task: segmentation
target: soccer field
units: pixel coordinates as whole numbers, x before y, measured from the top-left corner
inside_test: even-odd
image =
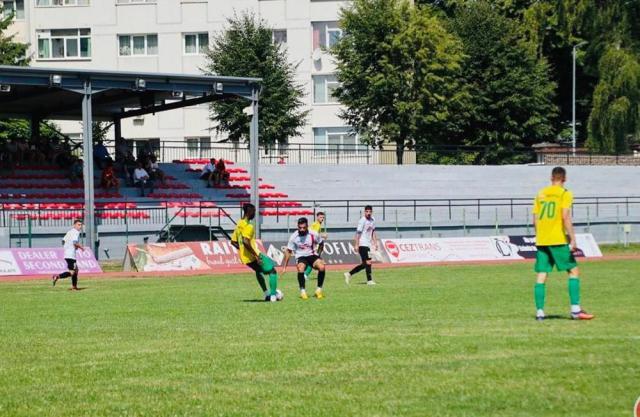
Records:
[[[373,270],[379,286],[360,285],[361,273],[348,288],[337,271],[327,274],[326,299],[302,301],[296,297],[294,273],[284,276],[285,301],[273,304],[257,302],[259,291],[252,275],[149,279],[80,280],[81,292],[67,292],[69,283],[61,281],[55,289],[46,280],[0,284],[0,416],[258,416],[563,416],[631,416],[634,402],[640,394],[640,303],[640,264],[636,259],[582,263],[583,306],[598,317],[590,322],[569,321],[566,276],[554,272],[548,284],[546,313],[562,316],[542,322],[534,321],[532,265],[523,263],[495,266],[447,266]]]

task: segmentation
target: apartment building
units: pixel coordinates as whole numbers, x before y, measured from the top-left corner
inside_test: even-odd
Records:
[[[331,93],[337,85],[332,59],[323,51],[343,35],[337,23],[341,7],[347,6],[349,1],[321,0],[3,0],[4,9],[15,9],[15,21],[10,30],[17,34],[17,39],[29,43],[33,66],[176,73],[200,73],[205,63],[204,52],[215,35],[224,29],[227,18],[238,12],[248,10],[265,20],[273,29],[273,41],[284,44],[291,62],[298,65],[297,80],[305,87],[305,104],[311,112],[301,137],[290,139],[294,142],[318,144],[355,144],[356,138],[338,115],[340,107]],[[193,150],[205,149],[225,137],[212,134],[208,106],[204,105],[122,121],[123,137],[137,141],[161,141],[184,142]],[[80,129],[76,123],[60,122],[66,134],[79,135]]]

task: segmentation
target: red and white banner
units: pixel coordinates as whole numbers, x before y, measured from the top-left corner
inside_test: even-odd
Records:
[[[67,264],[64,258],[64,252],[63,248],[19,248],[15,249],[4,249],[0,250],[0,276],[39,275],[49,275],[61,273],[67,270]],[[77,263],[80,273],[101,273],[102,270],[93,253],[90,249],[86,248],[85,249],[76,251]]]
[[[205,242],[180,242],[168,243],[132,244],[128,245],[124,263],[124,271],[136,270],[140,272],[169,271],[205,271],[225,269],[242,266],[236,248],[231,245],[229,241],[210,241]],[[261,241],[257,241],[260,250],[264,251]]]
[[[534,258],[536,249],[534,236],[493,236],[488,237],[437,238],[415,239],[382,239],[383,247],[386,252],[391,263],[427,263],[467,261],[513,260]],[[578,234],[576,237],[578,249],[576,256],[581,257],[601,257],[602,254],[595,240],[591,234]]]

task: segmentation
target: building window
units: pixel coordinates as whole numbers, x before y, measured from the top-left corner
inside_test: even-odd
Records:
[[[196,33],[184,34],[184,53],[187,55],[203,55],[207,53],[209,46],[209,37],[208,33],[204,32],[205,33]]]
[[[158,54],[158,39],[157,34],[143,34],[139,35],[118,35],[119,45],[119,56],[154,56]]]
[[[2,16],[5,17],[12,13],[15,20],[25,20],[25,13],[24,0],[3,0],[2,3]]]
[[[36,7],[53,7],[74,6],[90,6],[90,0],[36,0]]]
[[[189,137],[185,138],[185,142],[187,146],[187,152],[189,157],[200,157],[207,156],[211,149],[211,137],[205,137]]]
[[[55,30],[41,30],[37,31],[38,48],[38,59],[57,59],[66,60],[91,58],[91,44],[90,29],[59,29]]]
[[[272,30],[272,42],[275,44],[286,44],[287,42],[287,30],[285,29],[276,29]]]
[[[338,28],[339,21],[330,21],[328,22],[312,22],[313,36],[313,49],[322,48],[329,48],[339,41],[343,34],[342,29]]]
[[[358,143],[357,134],[349,127],[330,127],[326,128],[314,128],[314,154],[320,156],[330,154],[334,154],[338,152],[348,154],[365,153],[367,150],[367,146]]]
[[[318,104],[325,103],[339,103],[335,95],[335,91],[339,84],[335,75],[313,75],[313,84],[314,92],[313,90],[314,103]]]

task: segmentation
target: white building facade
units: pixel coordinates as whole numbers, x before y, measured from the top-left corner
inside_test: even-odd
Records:
[[[285,44],[290,62],[297,64],[297,81],[305,88],[305,107],[311,110],[303,134],[298,138],[291,138],[290,142],[324,144],[355,144],[356,138],[338,115],[340,107],[331,94],[336,85],[334,63],[323,50],[343,35],[337,24],[341,8],[349,5],[349,1],[320,0],[4,0],[5,10],[11,8],[16,12],[15,21],[10,30],[17,34],[17,40],[29,43],[33,66],[173,73],[200,73],[205,64],[204,52],[215,35],[225,28],[227,18],[239,12],[248,11],[263,19],[273,28],[274,40]],[[212,133],[208,105],[203,105],[144,117],[122,120],[122,137],[139,141],[160,141],[183,142],[192,148],[207,147],[223,138]],[[66,134],[80,134],[79,126],[69,123],[61,124]]]

